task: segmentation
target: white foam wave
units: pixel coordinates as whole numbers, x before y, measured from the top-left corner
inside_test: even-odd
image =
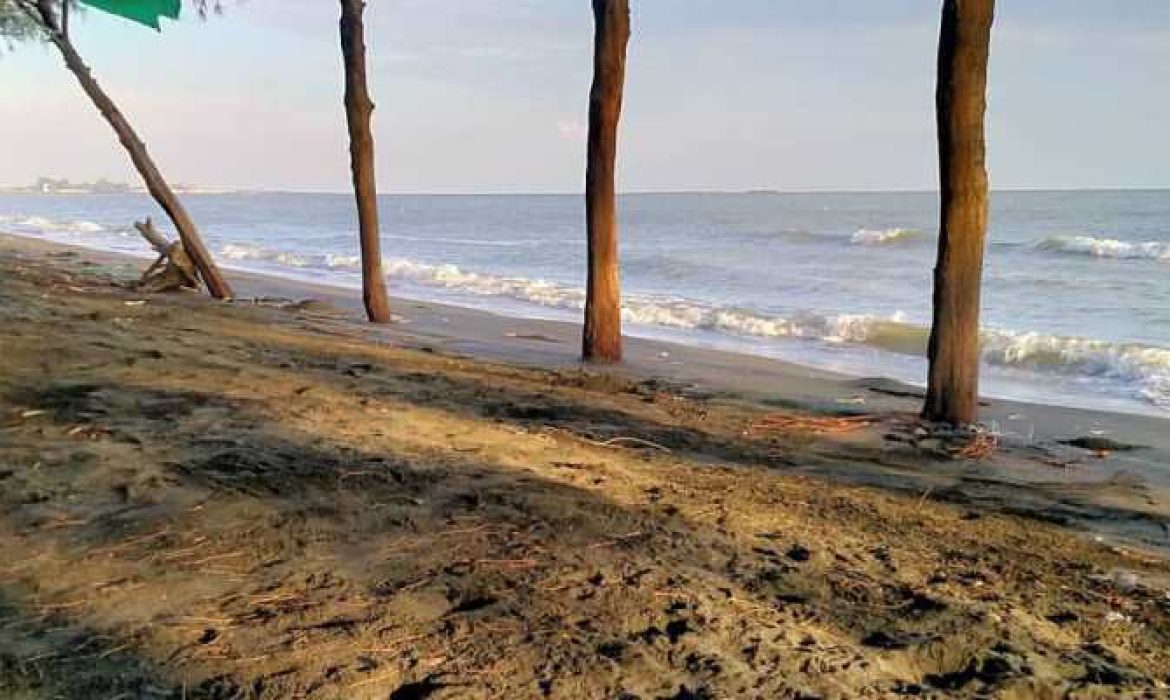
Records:
[[[10,226],[20,232],[60,232],[83,233],[99,233],[107,230],[105,226],[95,222],[84,220],[63,220],[40,216],[0,216],[0,225]]]
[[[1170,263],[1170,244],[1158,242],[1132,242],[1114,239],[1088,236],[1054,236],[1041,241],[1034,246],[1040,250],[1069,254],[1083,255],[1101,258],[1120,259],[1153,259]]]
[[[627,295],[623,301],[622,317],[627,322],[685,329],[711,330],[748,336],[808,338],[836,342],[865,342],[872,337],[881,337],[892,348],[904,348],[918,340],[902,342],[896,336],[904,321],[900,314],[887,318],[852,315],[825,316],[809,313],[788,318],[764,315],[749,310],[713,305],[675,297],[646,295]],[[546,280],[504,276],[468,271],[451,264],[435,265],[407,259],[385,258],[382,264],[387,277],[464,294],[501,297],[553,308],[576,310],[584,307],[586,293],[582,288]],[[296,268],[359,269],[361,260],[356,256],[283,252],[245,244],[227,244],[219,251],[222,258],[238,261],[256,261]]]
[[[667,296],[627,295],[623,302],[622,317],[625,322],[686,330],[707,330],[732,335],[763,338],[799,338],[832,343],[863,345],[894,353],[923,356],[929,333],[928,328],[910,323],[902,312],[887,317],[862,314],[831,314],[803,313],[785,317]],[[986,364],[1064,376],[1112,379],[1128,385],[1149,402],[1170,407],[1170,349],[1081,338],[991,329],[982,332],[982,357]],[[454,265],[435,265],[404,259],[385,259],[384,269],[388,277],[463,294],[506,298],[553,308],[579,310],[585,305],[584,289],[544,280],[502,276],[464,270]],[[234,260],[261,260],[294,267],[359,268],[357,256],[291,254],[235,244],[224,247],[223,256]]]
[[[921,356],[926,348],[928,329],[908,322],[904,316],[800,313],[780,315],[668,296],[626,295],[622,314],[625,322],[685,330],[699,330],[760,339],[797,338],[875,348],[888,352]],[[1125,386],[1151,403],[1170,409],[1170,348],[1005,330],[985,330],[982,335],[982,358],[989,365],[1071,378],[1102,379]],[[454,265],[436,265],[412,260],[386,259],[383,268],[391,278],[457,294],[500,298],[574,311],[584,307],[585,295],[581,287],[544,280],[494,275],[462,269]],[[262,267],[353,274],[360,270],[360,259],[357,255],[285,251],[237,243],[223,246],[218,253],[226,262],[259,263]],[[0,228],[59,240],[84,237],[87,245],[107,244],[109,236],[135,236],[132,231],[84,220],[18,215],[0,215]],[[1033,246],[1043,250],[1108,258],[1155,259],[1170,262],[1170,243],[1132,242],[1084,236],[1049,238]],[[861,245],[885,245],[912,239],[920,234],[909,229],[861,230],[854,234],[851,242]]]
[[[788,317],[765,315],[750,310],[711,305],[670,297],[628,296],[623,301],[622,317],[625,322],[689,330],[706,330],[733,335],[766,338],[801,338],[827,342],[865,345],[889,352],[910,355],[924,355],[929,333],[927,328],[909,323],[901,312],[888,317],[860,314],[798,314]],[[1144,399],[1158,405],[1170,407],[1170,349],[1089,339],[987,329],[982,335],[982,358],[987,364],[1071,377],[1088,377],[1115,380],[1130,386]],[[410,261],[387,261],[386,268],[388,275],[464,293],[504,297],[557,308],[581,309],[586,297],[582,289],[540,280],[502,277],[463,271],[452,265],[432,266]]]
[[[851,238],[851,244],[858,245],[876,246],[907,243],[917,239],[921,236],[921,232],[913,229],[901,228],[877,229],[866,229],[862,228],[855,232]]]
[[[997,330],[989,330],[982,333],[982,353],[985,363],[996,365],[1018,367],[1035,371],[1054,372],[1065,375],[1119,380],[1136,386],[1144,397],[1155,404],[1170,407],[1170,349],[1139,344],[1118,343],[1094,339],[1046,335],[1033,332],[1016,332]]]
[[[239,261],[260,261],[294,268],[355,269],[360,268],[360,258],[354,255],[320,254],[302,254],[273,250],[247,244],[227,244],[220,249],[220,254],[224,259]]]

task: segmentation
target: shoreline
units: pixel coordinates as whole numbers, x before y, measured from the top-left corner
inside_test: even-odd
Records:
[[[887,377],[852,375],[768,356],[639,336],[625,336],[625,362],[603,370],[630,377],[658,377],[694,385],[706,391],[735,394],[765,401],[772,399],[816,410],[859,410],[917,412],[923,388]],[[578,356],[579,324],[566,321],[510,316],[482,309],[400,296],[391,288],[391,306],[397,322],[378,332],[391,342],[429,342],[471,357],[557,369],[582,366]],[[1015,440],[1071,439],[1087,435],[1108,437],[1119,442],[1149,447],[1161,453],[1154,462],[1164,462],[1165,480],[1170,485],[1170,417],[987,397],[981,401],[980,422]],[[350,321],[363,321],[359,290],[270,274],[226,268],[239,298],[280,297],[295,300],[315,298],[347,311]],[[34,251],[70,250],[108,265],[136,264],[151,257],[104,251],[0,231],[0,242]]]
[[[883,376],[921,387],[925,381],[929,312],[923,313],[928,280],[916,279],[910,289],[882,281],[875,303],[855,298],[846,287],[831,295],[823,285],[813,284],[805,297],[802,284],[777,294],[751,291],[771,288],[761,278],[741,291],[742,302],[693,287],[685,273],[677,286],[662,286],[671,273],[646,272],[638,262],[629,271],[645,292],[626,291],[623,312],[626,336],[647,338],[805,365],[854,377]],[[1113,314],[1117,324],[1090,310],[1085,318],[1059,311],[1051,300],[1037,305],[1024,300],[1025,319],[1004,317],[1004,297],[992,298],[982,327],[982,395],[1027,404],[1049,404],[1093,411],[1170,418],[1165,378],[1169,360],[1156,323],[1137,330],[1124,314]],[[532,269],[517,260],[496,267],[480,257],[487,250],[465,254],[448,246],[461,239],[404,236],[402,258],[385,257],[393,293],[402,297],[472,308],[500,315],[579,323],[583,291],[572,273],[572,260],[566,258],[552,271],[542,262]],[[358,291],[357,257],[336,237],[331,248],[310,242],[285,243],[246,240],[227,230],[217,256],[224,268]],[[138,238],[85,205],[62,219],[12,219],[18,234],[135,256],[144,254]],[[873,229],[813,236],[815,255],[824,255],[825,244],[848,246],[848,254],[871,258],[870,244],[858,245],[857,236],[895,234],[893,243],[874,244],[872,254],[884,260],[902,251],[902,232],[924,230],[911,220],[908,229],[884,229],[881,219]],[[1016,256],[1021,249],[1060,255],[1061,265],[1087,264],[1081,241],[1047,234],[1006,244],[1004,255]],[[895,256],[924,255],[920,240]],[[516,245],[533,246],[535,232],[526,230]],[[850,277],[824,259],[833,280]],[[280,211],[282,205],[254,203],[246,207]],[[1100,245],[1137,246],[1141,244],[1101,239]],[[1093,267],[1109,276],[1120,263]],[[503,251],[503,261],[518,253]]]

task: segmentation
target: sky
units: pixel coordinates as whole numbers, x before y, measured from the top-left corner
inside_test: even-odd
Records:
[[[937,178],[933,113],[934,70],[940,1],[936,0],[632,0],[632,28],[619,160],[619,187],[624,191],[779,189],[789,191],[934,189]],[[583,188],[585,118],[591,66],[592,17],[587,0],[368,0],[367,25],[379,189],[386,192],[580,192]],[[202,22],[190,15],[159,33],[94,11],[74,24],[74,40],[100,80],[136,126],[165,174],[174,182],[261,189],[340,191],[349,185],[336,2],[328,0],[226,0],[226,14]],[[1160,0],[1001,0],[993,37],[988,120],[989,169],[995,188],[1170,187],[1170,2]],[[137,179],[116,140],[49,46],[20,45],[0,56],[0,184],[23,184],[40,175],[130,181]]]

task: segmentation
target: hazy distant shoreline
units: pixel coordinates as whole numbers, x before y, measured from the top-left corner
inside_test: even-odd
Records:
[[[930,189],[875,189],[869,190],[833,189],[796,190],[761,188],[743,189],[692,189],[633,190],[617,192],[619,197],[679,196],[748,196],[767,197],[776,196],[857,195],[914,195],[937,196],[939,191]],[[298,189],[204,185],[180,185],[172,186],[176,193],[184,195],[324,195],[352,197],[352,192],[342,188]],[[582,197],[585,192],[563,191],[441,191],[411,190],[407,191],[378,191],[378,197]],[[1038,188],[1025,187],[992,189],[991,194],[1050,193],[1054,194],[1147,192],[1152,193],[1170,192],[1170,185],[1144,187]],[[42,192],[25,185],[0,185],[0,194],[64,196],[134,194],[149,196],[144,187],[127,184],[126,189],[117,191],[99,191],[81,188],[62,191]]]

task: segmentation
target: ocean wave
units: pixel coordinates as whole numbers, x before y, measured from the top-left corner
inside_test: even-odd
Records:
[[[704,302],[670,295],[626,295],[622,314],[627,323],[689,331],[701,331],[757,340],[762,347],[770,339],[790,338],[848,346],[856,356],[881,352],[923,357],[930,331],[900,314],[884,315],[837,313],[765,313],[747,303],[741,307]],[[984,365],[1096,386],[1095,379],[1112,391],[1121,389],[1170,410],[1170,348],[1011,330],[986,329],[982,334],[982,357]],[[485,299],[532,304],[578,314],[586,296],[580,285],[479,272],[452,265],[433,264],[416,260],[385,258],[384,271],[404,288],[438,290],[421,296],[441,298],[479,296]],[[339,244],[337,254],[321,252],[320,242],[311,242],[299,251],[289,243],[271,242],[271,248],[239,242],[215,247],[223,263],[289,275],[312,273],[340,284],[356,284],[361,260]],[[81,212],[67,212],[54,217],[0,214],[0,230],[114,250],[144,251],[133,229],[81,219]],[[1139,242],[1087,236],[1059,236],[1040,241],[1004,242],[992,240],[990,244],[1027,252],[1030,257],[1055,254],[1170,262],[1170,242]],[[861,229],[850,235],[847,227],[828,234],[789,230],[767,232],[788,240],[822,240],[839,251],[846,245],[875,246],[919,245],[930,237],[908,228]],[[658,261],[638,260],[631,254],[626,261],[640,271],[655,263],[663,266],[648,278],[677,280],[674,288],[707,290],[720,272],[718,258],[691,269],[663,254]],[[1043,284],[1058,284],[1070,275],[1055,275]],[[401,239],[436,240],[425,236],[402,236]],[[1097,280],[1102,289],[1109,280]]]
[[[622,312],[623,322],[684,330],[702,330],[743,337],[767,339],[787,338],[863,346],[902,355],[925,356],[930,329],[909,321],[902,312],[891,315],[798,313],[781,316],[664,295],[625,295]],[[988,365],[1066,377],[1108,379],[1124,383],[1149,402],[1170,408],[1170,349],[1092,339],[985,328],[981,335],[983,362]],[[565,310],[583,309],[586,295],[582,288],[545,280],[503,276],[465,270],[450,264],[435,265],[411,260],[387,258],[382,263],[389,278],[461,294],[502,298]],[[236,260],[259,260],[299,268],[360,269],[357,256],[292,254],[232,243],[220,252],[224,257]]]
[[[627,295],[623,302],[622,315],[624,322],[684,330],[701,330],[742,337],[766,339],[790,338],[871,348],[909,356],[924,356],[929,334],[928,328],[909,322],[904,315],[824,314],[809,312],[778,315],[664,295]],[[988,329],[981,334],[983,362],[987,365],[1072,378],[1106,379],[1123,385],[1148,402],[1170,409],[1170,348],[1017,331]],[[577,312],[585,305],[585,291],[580,287],[544,280],[479,273],[448,264],[438,265],[413,260],[386,258],[383,269],[390,278],[458,294],[500,298]],[[360,259],[357,255],[284,251],[251,244],[233,243],[218,249],[223,260],[272,268],[356,274],[360,269]],[[1086,237],[1049,238],[1037,248],[1105,257],[1170,259],[1170,245],[1158,243],[1134,243]],[[85,235],[100,239],[102,235],[134,235],[126,229],[110,228],[92,221],[0,214],[0,225],[16,232]],[[862,230],[853,235],[854,244],[883,245],[910,240],[919,234],[908,229]]]
[[[1135,388],[1137,394],[1150,403],[1170,409],[1170,349],[1139,344],[1119,343],[1094,339],[1045,335],[1031,332],[985,331],[982,335],[982,357],[987,364],[1021,368],[1033,371],[1052,373],[1068,376],[1116,380]]]
[[[257,261],[297,268],[341,269],[360,269],[360,257],[352,255],[294,253],[274,250],[248,244],[225,244],[218,253],[225,259],[236,261]]]
[[[1043,240],[1035,244],[1035,249],[1051,252],[1114,259],[1152,259],[1170,263],[1170,244],[1158,242],[1132,242],[1115,239],[1086,236],[1054,236]]]
[[[922,235],[920,231],[904,228],[874,229],[866,229],[862,228],[855,232],[851,238],[851,243],[855,245],[878,246],[909,243],[919,239]]]
[[[84,233],[99,233],[108,230],[105,226],[95,222],[84,220],[72,220],[54,219],[42,216],[33,216],[8,215],[0,217],[0,225],[11,226],[14,230],[26,232],[61,232]]]

